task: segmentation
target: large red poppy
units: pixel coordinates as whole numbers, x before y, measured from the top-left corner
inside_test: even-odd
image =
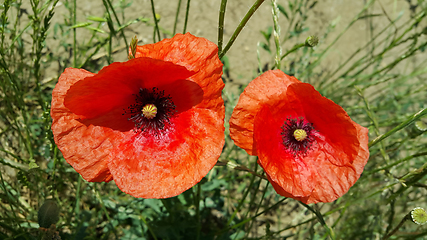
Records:
[[[242,93],[230,119],[230,135],[236,145],[246,150],[248,154],[258,156],[258,162],[264,169],[270,182],[278,194],[296,199],[305,203],[330,202],[345,194],[354,183],[358,180],[369,157],[368,142],[368,129],[363,127],[352,121],[348,115],[341,107],[330,100],[322,96],[309,84],[300,82],[294,77],[289,76],[278,70],[266,72],[251,82]]]
[[[67,162],[88,181],[109,181],[113,179],[121,190],[136,197],[151,198],[165,198],[175,196],[190,188],[202,179],[215,164],[221,153],[224,142],[224,105],[221,93],[224,85],[221,79],[222,65],[218,57],[216,45],[203,38],[198,38],[188,33],[184,35],[180,34],[157,43],[137,47],[136,58],[125,62],[117,62],[103,68],[97,75],[81,69],[67,68],[60,77],[52,95],[51,115],[53,120],[52,127],[55,141]]]

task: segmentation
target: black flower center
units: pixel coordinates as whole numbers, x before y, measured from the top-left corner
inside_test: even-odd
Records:
[[[314,128],[312,124],[304,120],[301,116],[300,118],[287,118],[282,126],[282,131],[281,133],[284,147],[293,155],[296,156],[305,156],[315,140],[315,134],[316,130]]]
[[[135,98],[135,103],[129,106],[123,115],[130,114],[129,120],[134,122],[136,131],[147,132],[152,134],[157,135],[170,123],[170,119],[176,112],[175,108],[176,108],[170,96],[171,95],[165,96],[164,91],[160,91],[155,86],[151,90],[145,89],[140,89],[139,94],[134,94]]]

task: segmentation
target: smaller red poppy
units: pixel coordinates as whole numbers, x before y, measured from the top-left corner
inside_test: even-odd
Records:
[[[230,119],[230,135],[236,145],[246,150],[248,154],[258,156],[258,162],[264,169],[270,182],[278,194],[296,199],[305,203],[330,202],[335,200],[347,192],[352,185],[358,180],[369,157],[368,142],[368,129],[361,126],[354,122],[343,109],[332,101],[322,96],[309,84],[298,81],[295,77],[289,76],[278,70],[266,72],[251,82],[242,93]]]

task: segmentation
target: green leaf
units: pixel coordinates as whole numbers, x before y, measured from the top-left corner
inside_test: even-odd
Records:
[[[34,160],[31,160],[29,164],[29,169],[31,170],[32,169],[39,168],[39,165],[38,167],[37,162],[36,164]]]
[[[102,33],[106,33],[106,32],[98,28],[93,27],[89,26],[85,26],[85,28],[90,30]]]
[[[92,21],[99,22],[105,22],[108,21],[104,18],[95,16],[88,16],[87,19]]]
[[[76,28],[80,28],[88,26],[92,24],[91,22],[84,22],[82,23],[78,23],[70,27],[72,29]]]
[[[285,9],[282,5],[278,4],[277,6],[280,12],[289,20],[288,14],[287,13]]]

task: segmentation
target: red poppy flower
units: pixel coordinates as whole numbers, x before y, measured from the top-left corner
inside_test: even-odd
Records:
[[[278,70],[266,72],[251,82],[241,95],[230,120],[230,135],[236,145],[246,150],[248,154],[258,156],[258,162],[264,169],[270,182],[278,194],[296,199],[305,203],[330,202],[345,194],[360,176],[369,157],[368,144],[368,129],[363,127],[352,121],[345,111],[338,105],[321,95],[309,84],[300,82],[294,77],[289,76]]]
[[[53,120],[52,127],[55,141],[67,162],[88,181],[109,181],[113,179],[121,190],[136,197],[151,198],[165,198],[175,196],[190,188],[202,179],[215,164],[221,153],[224,142],[224,105],[221,93],[224,85],[221,79],[222,71],[222,64],[218,58],[216,45],[203,38],[198,38],[188,33],[178,35],[154,44],[138,46],[135,59],[121,63],[117,62],[103,68],[97,75],[81,69],[67,68],[60,77],[52,95],[51,115]]]

